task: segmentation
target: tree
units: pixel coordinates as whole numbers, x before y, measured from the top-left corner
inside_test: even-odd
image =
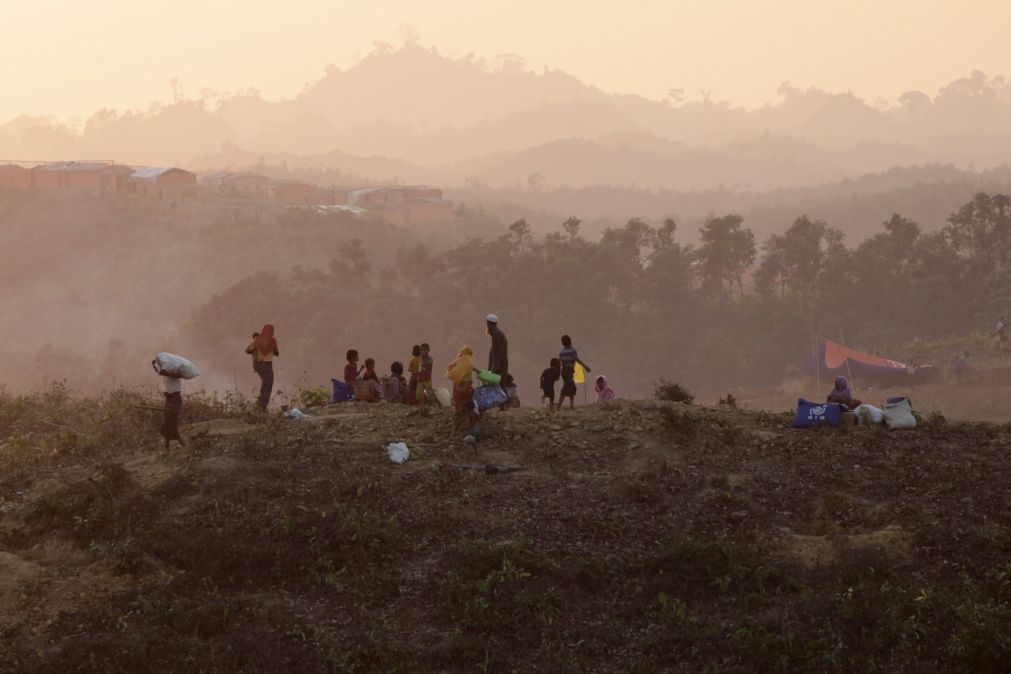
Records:
[[[744,296],[743,279],[745,273],[755,261],[757,254],[753,231],[741,227],[743,219],[740,215],[731,214],[720,217],[709,217],[700,229],[700,245],[696,252],[697,270],[703,289],[712,292],[723,291],[725,282],[729,291],[736,285],[740,294]]]
[[[500,241],[506,244],[510,254],[514,257],[518,256],[528,251],[532,247],[533,243],[532,231],[528,223],[523,218],[512,223],[509,227],[507,233],[500,237]]]
[[[788,293],[801,297],[808,297],[814,285],[830,257],[842,255],[845,251],[842,232],[821,221],[812,221],[805,215],[799,218],[781,235],[771,235],[765,246],[765,255],[756,274],[756,283],[763,292],[778,288],[782,296]]]
[[[340,278],[341,282],[352,284],[358,287],[367,287],[371,285],[372,263],[367,249],[361,239],[355,238],[340,244],[338,251],[340,256],[330,263],[331,272]]]
[[[947,230],[956,249],[966,254],[970,261],[984,266],[984,272],[991,271],[995,262],[1006,262],[1008,258],[1008,247],[1011,242],[1011,199],[1006,195],[998,194],[992,196],[984,192],[975,195],[974,199],[963,206],[949,217]]]
[[[562,225],[563,229],[568,237],[570,241],[578,238],[581,224],[581,220],[575,216],[571,216],[565,220]]]

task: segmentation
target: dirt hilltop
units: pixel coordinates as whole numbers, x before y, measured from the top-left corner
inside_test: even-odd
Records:
[[[1011,665],[1011,428],[928,419],[915,430],[856,429],[791,431],[789,415],[646,401],[598,404],[550,415],[540,408],[491,413],[476,450],[451,431],[448,411],[352,403],[309,412],[305,421],[190,408],[186,450],[161,451],[150,411],[123,411],[122,399],[91,402],[95,426],[70,431],[57,420],[26,422],[27,408],[7,399],[0,422],[0,671],[83,672],[474,671],[1006,671]],[[391,463],[383,446],[403,440],[413,453],[406,465]]]

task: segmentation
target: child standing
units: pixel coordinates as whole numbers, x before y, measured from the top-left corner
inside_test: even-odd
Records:
[[[568,335],[562,335],[561,342],[563,347],[558,358],[561,368],[561,377],[563,384],[559,400],[558,407],[561,408],[567,396],[570,401],[570,409],[574,407],[574,401],[577,390],[574,380],[575,366],[578,362],[588,374],[592,369],[579,359],[577,350],[572,345],[572,338]]]
[[[427,404],[436,400],[432,383],[432,376],[434,361],[430,356],[430,346],[426,343],[420,344],[420,365],[418,375],[416,398],[419,404]]]
[[[408,398],[407,403],[412,405],[417,403],[417,396],[418,376],[421,365],[421,348],[419,344],[412,347],[412,359],[409,361],[408,370],[410,377],[408,384]]]
[[[555,396],[555,383],[560,379],[561,373],[560,362],[558,358],[550,358],[549,367],[542,372],[540,379],[540,385],[542,392],[542,403],[546,397],[549,403],[549,411],[554,410]]]

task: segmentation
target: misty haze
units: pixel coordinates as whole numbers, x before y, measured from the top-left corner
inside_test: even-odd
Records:
[[[1011,666],[1011,323],[1011,51],[1003,34],[1011,9],[983,1],[958,10],[902,1],[879,7],[795,2],[637,3],[625,8],[519,2],[512,9],[399,1],[369,7],[182,2],[159,10],[108,0],[91,12],[50,2],[10,11],[15,33],[0,51],[12,68],[0,107],[0,308],[8,319],[0,364],[0,672],[671,671],[1003,671]],[[975,39],[947,35],[960,21],[979,29]]]

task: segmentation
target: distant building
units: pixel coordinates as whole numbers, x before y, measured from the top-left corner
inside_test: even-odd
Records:
[[[109,162],[83,161],[70,161],[45,164],[31,169],[33,187],[40,189],[62,189],[103,193],[126,192],[129,187],[129,178],[133,171],[130,167]]]
[[[171,167],[149,167],[134,171],[130,177],[131,191],[141,195],[158,197],[169,196],[191,196],[197,193],[197,179],[196,174],[179,168]]]
[[[348,196],[348,204],[366,209],[369,213],[395,224],[407,226],[421,224],[431,224],[448,221],[453,216],[453,203],[443,197],[442,189],[419,186],[388,186],[359,189],[352,191]]]
[[[269,186],[269,196],[273,199],[288,204],[319,205],[335,203],[329,191],[316,185],[290,180],[275,180]]]
[[[32,183],[32,176],[31,172],[23,167],[16,164],[5,164],[0,166],[0,189],[9,189],[26,190],[30,188]]]
[[[229,196],[238,197],[269,198],[271,190],[271,184],[275,180],[266,176],[250,172],[243,172],[220,172],[209,174],[203,177],[203,182],[210,191],[217,192]]]

